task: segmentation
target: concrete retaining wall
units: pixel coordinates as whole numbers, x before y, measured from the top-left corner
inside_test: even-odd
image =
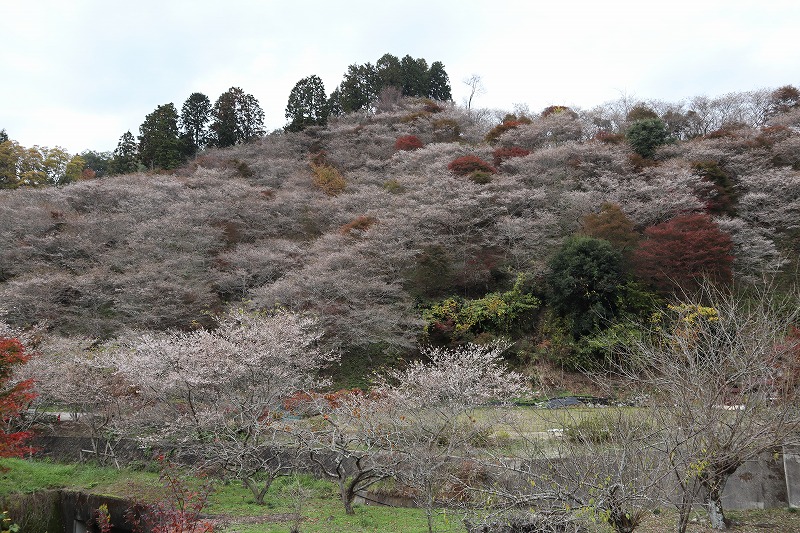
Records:
[[[723,506],[727,509],[762,509],[785,508],[788,502],[787,491],[787,477],[784,467],[783,457],[778,453],[773,454],[765,454],[757,460],[749,461],[742,465],[727,482],[723,495]]]

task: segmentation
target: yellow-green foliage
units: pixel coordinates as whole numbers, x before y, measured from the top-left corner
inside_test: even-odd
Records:
[[[312,164],[311,167],[314,174],[314,184],[322,190],[328,195],[335,196],[342,192],[346,186],[346,182],[343,176],[335,167],[327,165],[318,165]]]
[[[678,305],[668,305],[667,308],[677,314],[680,320],[690,325],[694,324],[699,320],[710,322],[714,322],[719,321],[719,317],[717,309],[696,304],[690,304],[682,303]]]
[[[451,297],[435,304],[423,311],[423,317],[426,322],[425,333],[431,333],[432,328],[447,329],[455,341],[469,336],[484,333],[504,334],[509,333],[523,315],[539,308],[541,301],[531,294],[522,292],[521,287],[524,280],[521,275],[512,289],[506,292],[494,292],[477,299],[464,299],[457,297]]]
[[[3,511],[1,516],[2,520],[0,523],[0,533],[16,533],[20,531],[19,525],[13,522],[13,521],[8,515],[8,511]]]
[[[397,179],[393,178],[384,183],[383,186],[386,191],[390,193],[395,194],[401,193],[405,191],[405,188]]]

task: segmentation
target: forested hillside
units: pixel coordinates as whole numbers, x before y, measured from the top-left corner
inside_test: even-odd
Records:
[[[501,119],[490,113],[384,90],[372,106],[328,119],[326,125],[301,125],[230,147],[207,149],[174,171],[153,171],[77,181],[63,186],[0,190],[0,300],[5,322],[18,327],[38,325],[56,334],[106,339],[129,329],[187,329],[209,325],[229,305],[263,310],[279,306],[319,315],[328,345],[342,350],[344,360],[363,369],[389,358],[413,355],[419,343],[453,344],[509,336],[516,342],[513,354],[519,364],[545,360],[570,368],[600,365],[631,319],[646,317],[678,291],[692,291],[700,278],[738,285],[775,275],[780,289],[796,282],[800,241],[800,93],[789,87],[679,103],[617,101],[585,112],[555,105],[537,113],[522,109]]]

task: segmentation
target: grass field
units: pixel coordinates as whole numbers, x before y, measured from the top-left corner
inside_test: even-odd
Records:
[[[287,533],[295,525],[304,533],[422,533],[427,531],[424,513],[417,509],[357,505],[353,516],[345,515],[334,484],[304,475],[279,479],[269,493],[264,506],[255,505],[251,494],[238,483],[217,484],[205,510],[216,526],[216,531],[227,533]],[[28,494],[48,489],[66,488],[122,498],[149,496],[156,497],[162,489],[158,474],[153,471],[103,468],[89,465],[65,464],[37,461],[7,459],[0,461],[0,495],[5,497],[14,493]],[[735,521],[734,533],[800,532],[800,512],[787,509],[731,511],[727,514]],[[673,530],[674,514],[671,509],[664,509],[660,513],[649,515],[637,533],[661,533]],[[456,512],[442,512],[437,516],[436,532],[463,532],[462,515]],[[704,513],[698,510],[689,529],[691,533],[708,533],[713,531],[705,525]],[[605,524],[593,524],[591,533],[609,533],[610,529]]]

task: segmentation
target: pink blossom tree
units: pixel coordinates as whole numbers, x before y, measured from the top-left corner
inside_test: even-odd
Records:
[[[524,392],[523,376],[507,369],[501,354],[509,347],[507,343],[501,341],[486,345],[469,344],[455,349],[428,347],[422,349],[423,360],[412,361],[405,369],[392,371],[378,380],[375,394],[382,399],[382,409],[384,414],[383,431],[391,450],[398,455],[398,466],[392,470],[396,479],[415,490],[417,503],[425,509],[429,532],[433,532],[433,516],[445,487],[453,481],[453,473],[468,456],[473,445],[489,432],[496,420],[481,420],[475,416],[477,409],[491,402],[507,402]]]
[[[297,391],[314,388],[322,384],[317,374],[322,367],[337,359],[333,354],[322,351],[316,346],[320,336],[315,320],[310,317],[283,311],[252,313],[233,310],[220,317],[218,327],[213,330],[202,329],[191,332],[146,333],[129,338],[112,355],[118,374],[136,388],[138,407],[129,421],[143,439],[175,446],[179,452],[200,459],[201,465],[242,481],[251,491],[257,503],[261,504],[273,480],[278,476],[288,474],[294,466],[290,461],[293,449],[289,435],[292,423],[283,407],[283,400]]]

